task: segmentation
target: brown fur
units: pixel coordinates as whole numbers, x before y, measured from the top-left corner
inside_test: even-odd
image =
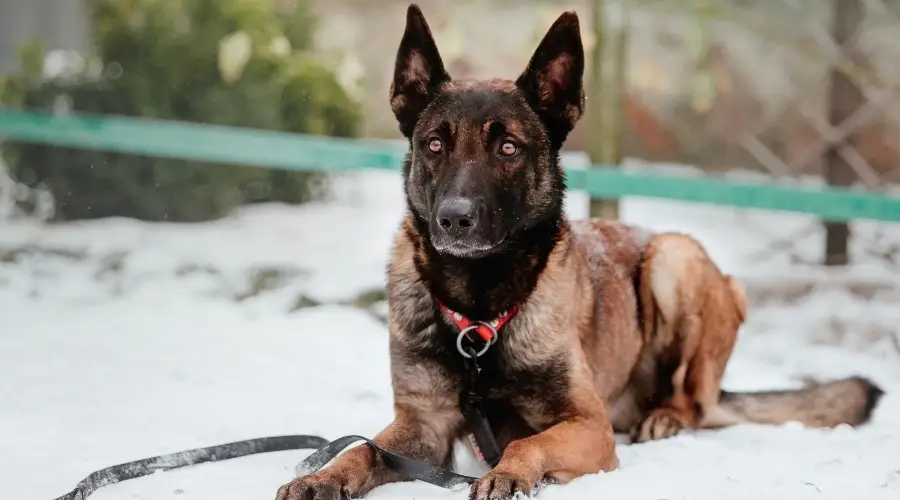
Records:
[[[683,429],[701,427],[719,401],[719,387],[739,329],[747,314],[746,298],[740,285],[730,276],[722,274],[708,256],[700,244],[688,236],[680,234],[657,234],[650,240],[641,265],[639,290],[643,319],[644,356],[656,361],[647,363],[655,368],[653,373],[635,373],[636,378],[646,377],[656,382],[650,400],[655,407],[641,424],[633,428],[632,438],[638,442],[667,437]]]
[[[391,367],[396,419],[373,440],[387,450],[435,465],[450,465],[453,443],[467,432],[458,401],[469,375],[455,344],[458,331],[437,305],[437,300],[474,320],[489,321],[516,303],[522,306],[500,332],[500,340],[479,359],[486,414],[503,454],[499,464],[470,487],[473,500],[507,499],[517,492],[529,494],[542,481],[566,482],[580,476],[618,468],[614,431],[631,432],[636,442],[667,437],[683,429],[722,426],[744,421],[779,422],[793,418],[815,426],[865,422],[877,398],[877,388],[860,378],[800,391],[720,396],[721,377],[748,309],[739,283],[719,271],[696,240],[677,234],[652,234],[618,222],[568,220],[562,215],[563,175],[556,155],[583,110],[583,53],[575,14],[563,14],[550,30],[518,81],[454,82],[447,76],[422,13],[413,5],[398,55],[390,103],[411,149],[404,170],[408,211],[395,238],[387,273]],[[378,485],[399,480],[365,444],[338,457],[330,467],[282,486],[277,500],[326,500],[363,495]],[[451,236],[433,212],[447,199],[475,199],[484,205],[470,219],[474,228]],[[495,153],[500,140],[513,140],[524,153],[507,157]],[[444,149],[429,152],[429,141],[440,141]]]

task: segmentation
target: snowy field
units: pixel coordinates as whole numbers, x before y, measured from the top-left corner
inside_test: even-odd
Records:
[[[182,225],[106,220],[48,227],[33,223],[0,221],[0,481],[3,500],[49,500],[70,490],[84,475],[99,468],[152,455],[260,436],[307,433],[333,438],[350,433],[373,435],[391,419],[386,332],[379,292],[390,241],[403,210],[399,176],[389,173],[367,173],[337,181],[332,200],[303,207],[256,206],[214,223]],[[724,269],[737,275],[748,286],[753,307],[726,376],[725,387],[734,390],[797,386],[804,377],[829,378],[859,373],[872,378],[888,392],[867,427],[816,431],[789,425],[781,427],[744,426],[721,431],[684,434],[669,440],[619,448],[621,470],[542,490],[542,499],[703,500],[799,500],[806,499],[871,500],[900,498],[900,360],[895,339],[900,333],[900,269],[863,251],[900,240],[900,227],[857,223],[854,253],[858,264],[843,272],[827,272],[801,262],[819,259],[821,232],[808,230],[810,218],[631,198],[623,203],[624,219],[654,228],[687,231],[701,239]],[[307,450],[255,456],[176,470],[103,488],[90,497],[97,500],[271,500]],[[464,499],[467,495],[416,483],[391,485],[375,490],[368,498],[388,500]],[[774,239],[796,242],[794,263],[787,253],[769,251]],[[583,196],[570,196],[569,211],[581,216],[586,206]],[[461,471],[478,472],[476,464],[462,458]]]

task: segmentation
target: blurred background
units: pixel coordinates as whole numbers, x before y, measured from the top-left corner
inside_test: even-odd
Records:
[[[52,498],[95,468],[162,452],[263,435],[282,433],[375,434],[391,416],[382,272],[404,208],[399,168],[405,146],[388,105],[388,89],[408,1],[384,0],[0,0],[0,402],[0,440],[12,444],[13,453],[0,454],[0,473],[17,476],[13,498]],[[861,373],[900,390],[900,43],[900,0],[419,0],[453,78],[517,77],[550,24],[565,10],[578,11],[587,55],[587,114],[565,144],[564,163],[571,173],[567,210],[572,217],[592,215],[696,235],[726,272],[735,274],[747,288],[752,310],[725,381],[730,389],[784,387],[807,379]],[[147,498],[270,497],[300,454],[144,480],[113,492]],[[858,458],[838,475],[816,471],[815,488],[837,496],[871,484],[873,495],[900,490],[900,475],[875,451],[900,438],[898,412],[883,411],[869,431],[807,443],[825,462],[848,452]],[[779,463],[738,434],[718,442],[724,453],[691,457],[707,468],[738,466],[723,450],[739,448],[763,479],[746,486],[751,492],[769,479],[789,491],[807,457],[783,434],[761,434],[764,443],[791,458]],[[237,488],[223,479],[250,466],[255,479]],[[692,483],[666,486],[692,498],[706,498]],[[623,484],[643,473],[636,458],[651,451],[622,451],[636,462]],[[49,461],[59,473],[48,482],[35,465]],[[642,482],[647,499],[670,491]],[[882,405],[900,411],[900,399],[889,394]]]

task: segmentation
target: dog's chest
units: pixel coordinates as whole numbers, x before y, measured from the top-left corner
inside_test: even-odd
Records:
[[[439,339],[430,357],[443,365],[443,373],[453,378],[446,384],[459,390],[460,403],[464,403],[472,386],[482,403],[483,410],[500,441],[507,435],[520,437],[542,430],[561,420],[570,406],[570,391],[571,369],[568,356],[563,352],[523,353],[510,342],[516,334],[513,323],[501,330],[500,340],[477,357],[477,375],[473,376],[473,363],[465,358],[457,348],[459,330],[442,323],[437,323],[435,339]]]
[[[517,434],[525,429],[518,429],[524,425],[533,431],[539,431],[557,421],[568,406],[568,368],[561,357],[549,357],[540,363],[522,367],[513,365],[504,359],[499,348],[479,359],[480,371],[475,380],[475,391],[482,398],[485,412],[495,432],[510,431],[509,427],[516,428]],[[470,380],[466,380],[463,385],[465,387],[463,397],[470,386]],[[471,371],[466,374],[471,380]]]

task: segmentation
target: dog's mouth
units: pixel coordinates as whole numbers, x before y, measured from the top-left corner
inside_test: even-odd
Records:
[[[507,246],[507,238],[504,236],[494,243],[490,243],[482,241],[470,241],[439,238],[432,242],[432,245],[439,254],[462,259],[478,259],[502,252]]]

